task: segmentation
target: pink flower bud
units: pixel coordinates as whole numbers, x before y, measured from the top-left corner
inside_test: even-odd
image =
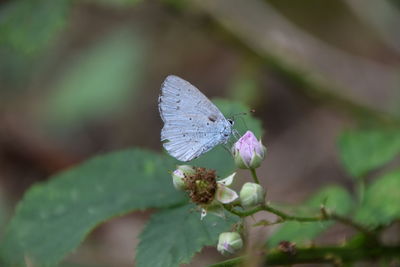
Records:
[[[262,144],[255,136],[251,131],[247,131],[234,145],[232,149],[232,153],[236,164],[239,168],[245,169],[249,169],[249,168],[253,169],[259,167],[261,163],[265,156],[266,148]]]

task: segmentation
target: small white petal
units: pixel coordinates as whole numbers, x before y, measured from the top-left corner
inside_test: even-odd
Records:
[[[201,211],[201,220],[203,220],[203,219],[207,214],[207,210],[203,208]]]
[[[219,183],[223,185],[228,186],[232,184],[233,182],[234,177],[236,174],[236,172],[227,177],[219,181],[216,181]]]
[[[207,212],[211,214],[215,215],[219,217],[225,218],[225,216],[224,209],[222,205],[218,204],[219,205],[213,205],[207,208]]]
[[[218,187],[216,194],[216,199],[220,202],[224,204],[230,203],[237,199],[238,198],[238,194],[233,190],[221,184],[219,184]]]

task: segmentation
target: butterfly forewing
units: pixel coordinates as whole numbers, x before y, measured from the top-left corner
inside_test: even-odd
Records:
[[[159,104],[160,116],[164,122],[164,126],[161,132],[161,141],[164,141],[164,148],[173,156],[179,160],[184,161],[189,161],[208,151],[217,145],[226,141],[229,138],[221,133],[225,127],[231,127],[223,115],[215,105],[195,87],[188,82],[176,76],[170,75],[165,80],[161,88],[161,94],[159,98]]]

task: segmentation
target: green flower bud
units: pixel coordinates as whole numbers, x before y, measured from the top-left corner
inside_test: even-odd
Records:
[[[265,156],[266,148],[262,145],[261,141],[258,141],[254,134],[250,131],[248,131],[233,145],[232,152],[236,166],[242,169],[253,169],[259,167],[261,163]]]
[[[263,204],[265,200],[265,195],[266,195],[265,191],[261,185],[254,183],[248,182],[243,185],[243,186],[240,192],[240,200],[243,207],[252,207],[261,204]]]
[[[217,247],[217,250],[223,255],[227,256],[236,252],[242,248],[243,246],[243,242],[241,237],[239,233],[235,232],[224,232],[219,235],[219,239]]]
[[[178,168],[172,173],[173,183],[174,187],[178,190],[180,190],[182,191],[186,189],[186,183],[185,178],[190,175],[193,175],[196,171],[194,167],[193,166],[185,165],[181,165],[176,167]]]

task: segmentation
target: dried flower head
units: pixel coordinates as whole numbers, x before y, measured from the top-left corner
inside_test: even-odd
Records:
[[[215,170],[211,170],[203,168],[195,167],[195,171],[193,174],[187,175],[184,178],[186,186],[186,191],[188,192],[189,196],[193,202],[200,205],[207,204],[211,203],[214,199],[217,188],[217,183],[216,178],[217,178]]]

